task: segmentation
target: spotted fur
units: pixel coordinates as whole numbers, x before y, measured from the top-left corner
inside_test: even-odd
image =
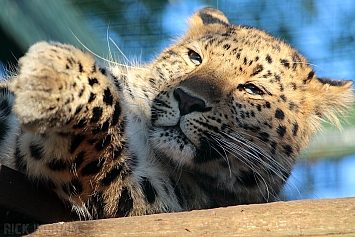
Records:
[[[32,46],[24,57],[19,60],[19,74],[1,86],[0,119],[0,145],[7,148],[0,153],[1,162],[24,173],[33,180],[42,182],[52,189],[81,216],[88,219],[126,216],[207,208],[250,203],[260,203],[278,200],[279,192],[289,176],[299,153],[304,148],[324,117],[336,121],[336,112],[344,112],[354,100],[350,82],[318,78],[304,57],[285,43],[260,30],[251,27],[231,25],[221,11],[210,8],[206,8],[194,14],[190,20],[190,28],[179,41],[161,53],[155,61],[142,67],[130,68],[117,66],[103,67],[88,53],[69,45],[41,42]]]

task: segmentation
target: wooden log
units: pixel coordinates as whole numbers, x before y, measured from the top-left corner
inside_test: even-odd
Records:
[[[231,207],[178,213],[169,213],[135,217],[87,221],[63,222],[38,226],[37,230],[28,236],[74,236],[78,237],[85,236],[355,236],[355,198],[345,198],[343,199],[332,199],[310,200],[271,203],[265,204],[243,205]]]
[[[22,174],[0,165],[0,210],[13,210],[23,215],[31,217],[34,221],[28,222],[18,219],[14,222],[0,220],[0,236],[7,235],[22,235],[31,233],[30,236],[53,236],[74,235],[78,237],[83,236],[355,236],[355,198],[310,200],[296,201],[249,205],[243,205],[232,207],[177,213],[170,213],[136,217],[88,221],[63,222],[52,224],[40,225],[45,223],[74,220],[78,217],[65,208],[55,195],[47,192],[43,187],[38,188],[29,182]]]

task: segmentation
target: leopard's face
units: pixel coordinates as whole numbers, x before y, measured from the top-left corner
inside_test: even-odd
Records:
[[[151,111],[151,128],[149,133],[151,145],[160,159],[193,172],[200,172],[218,179],[217,183],[229,186],[224,188],[235,189],[235,185],[254,186],[263,189],[260,184],[265,184],[265,190],[272,182],[275,190],[288,178],[296,158],[308,142],[310,137],[315,131],[323,111],[317,97],[325,82],[317,78],[314,72],[307,62],[298,52],[279,40],[255,28],[229,25],[224,18],[215,20],[217,23],[199,25],[203,30],[192,28],[184,39],[164,52],[151,66],[156,76],[155,84],[160,90],[152,102]]]
[[[264,161],[271,164],[280,157],[279,165],[289,167],[300,150],[307,126],[302,126],[306,119],[302,112],[301,98],[306,95],[302,90],[303,79],[314,75],[313,71],[306,64],[304,59],[288,47],[281,53],[276,50],[272,50],[268,53],[263,53],[265,45],[259,42],[264,34],[255,29],[241,28],[235,28],[224,35],[219,33],[206,35],[194,40],[174,46],[167,51],[166,55],[174,55],[174,61],[179,69],[173,69],[161,91],[153,101],[152,110],[152,124],[151,139],[155,148],[178,165],[195,167],[213,164],[213,168],[222,167],[230,167],[233,172],[234,166],[241,167],[265,165]],[[250,37],[243,37],[244,41],[250,40],[248,45],[243,42],[235,42],[239,35],[248,35],[250,30],[259,35],[254,38]],[[294,65],[288,55],[294,55],[299,62]],[[275,40],[274,44],[281,48],[287,46]],[[284,62],[276,53],[285,55]],[[177,76],[174,75],[175,71],[179,72]]]
[[[219,205],[231,205],[241,203],[263,202],[277,199],[277,195],[289,176],[296,159],[318,127],[322,117],[334,117],[331,107],[339,111],[352,101],[351,82],[317,78],[315,73],[309,65],[305,58],[287,44],[262,31],[255,28],[231,25],[222,13],[216,10],[207,8],[195,14],[190,22],[190,28],[185,36],[177,43],[164,51],[153,63],[148,66],[149,76],[145,73],[141,78],[145,78],[149,86],[144,87],[143,95],[147,87],[151,88],[149,97],[150,113],[147,123],[149,146],[153,148],[155,155],[165,165],[172,166],[172,169],[190,173],[197,182],[212,192]],[[230,198],[225,197],[225,192],[231,192],[234,196]],[[341,99],[338,93],[344,93]]]

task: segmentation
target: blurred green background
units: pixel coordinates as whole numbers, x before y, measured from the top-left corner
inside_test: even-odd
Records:
[[[84,46],[101,57],[119,59],[123,62],[146,62],[153,59],[164,48],[170,44],[170,39],[182,34],[186,27],[186,18],[202,7],[210,6],[222,10],[232,23],[252,26],[263,29],[289,43],[307,57],[320,77],[329,77],[338,79],[355,80],[355,0],[338,0],[306,0],[285,1],[267,0],[200,0],[196,1],[184,0],[21,0],[0,0],[0,77],[4,77],[6,71],[14,67],[31,44],[42,40],[69,43],[82,48]],[[303,154],[285,191],[286,199],[355,196],[355,162],[355,106],[347,118],[349,122],[344,124],[343,132],[326,124],[322,132],[316,135],[309,147]],[[127,61],[121,51],[128,57]],[[116,48],[112,41],[120,48]]]

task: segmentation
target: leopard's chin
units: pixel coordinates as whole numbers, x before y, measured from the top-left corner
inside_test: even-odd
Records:
[[[176,126],[166,127],[155,127],[150,130],[149,135],[150,133],[149,140],[151,145],[154,150],[159,156],[160,160],[168,162],[172,162],[180,167],[193,165],[196,155],[198,149],[192,142],[183,132],[177,124]]]
[[[157,154],[160,154],[159,159],[167,162],[171,162],[175,165],[182,166],[189,168],[195,168],[200,165],[207,162],[221,158],[221,153],[226,152],[216,144],[206,139],[201,139],[197,145],[189,138],[189,134],[185,134],[178,124],[177,126],[165,127],[154,127],[150,132],[150,142],[153,148]]]

